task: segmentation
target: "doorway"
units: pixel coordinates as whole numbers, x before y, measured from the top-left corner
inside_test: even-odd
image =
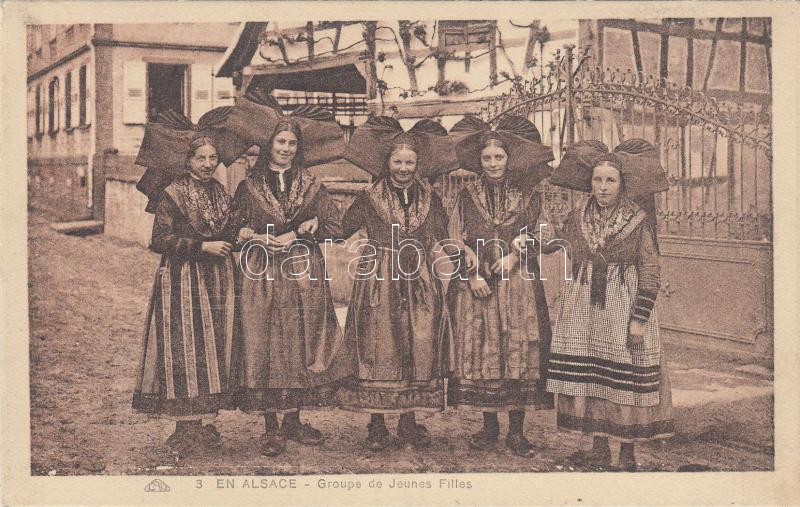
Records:
[[[186,79],[187,65],[149,63],[147,67],[148,93],[147,101],[148,107],[148,120],[152,120],[160,113],[172,110],[186,114]]]

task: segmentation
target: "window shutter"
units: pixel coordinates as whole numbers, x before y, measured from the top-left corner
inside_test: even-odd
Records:
[[[86,65],[86,82],[85,84],[86,88],[85,92],[86,98],[86,119],[85,123],[87,126],[93,123],[94,115],[94,102],[95,98],[94,94],[93,67],[90,65]],[[144,117],[146,118],[146,85],[145,87],[144,103],[142,109]],[[146,84],[146,69],[144,73],[145,77],[145,86]]]
[[[27,91],[27,137],[32,138],[35,134],[35,116],[36,112],[35,107],[35,95],[33,91],[29,88]]]
[[[64,127],[65,123],[65,110],[64,87],[61,81],[59,81],[57,91],[57,120],[56,125],[57,131]]]
[[[80,103],[80,74],[77,68],[70,73],[72,75],[71,79],[72,83],[72,95],[69,106],[71,111],[70,114],[70,120],[72,120],[72,126],[77,127],[80,122],[81,108]]]
[[[147,118],[146,111],[147,100],[146,89],[146,63],[137,61],[125,61],[123,69],[123,123],[128,124],[144,124]],[[87,106],[92,102],[89,98],[90,94],[89,92],[88,65],[87,68]],[[91,117],[87,109],[87,122],[89,122]]]
[[[38,100],[37,104],[38,110],[38,125],[37,134],[43,134],[46,130],[46,125],[45,121],[46,117],[46,104],[47,88],[40,83],[37,88],[38,92]]]
[[[231,78],[219,77],[214,77],[214,90],[213,105],[214,107],[225,106],[230,106],[234,105],[234,90],[232,80]]]
[[[48,111],[48,133],[54,133],[59,130],[60,122],[60,105],[61,101],[59,81],[57,77],[53,77],[49,83],[48,96],[48,107],[50,108]]]
[[[196,123],[202,116],[212,108],[212,84],[213,86],[212,68],[210,65],[202,64],[195,64],[191,66],[191,75],[190,79],[191,87],[191,120]]]
[[[47,87],[43,84],[42,88],[41,99],[41,118],[42,134],[46,133],[49,127],[47,123],[49,119],[48,117],[49,99],[49,84]]]

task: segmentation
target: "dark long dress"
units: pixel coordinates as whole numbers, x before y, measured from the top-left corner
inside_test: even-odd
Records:
[[[339,394],[341,407],[353,411],[380,413],[403,413],[417,410],[442,411],[445,404],[443,379],[449,331],[449,324],[441,281],[432,274],[433,246],[446,235],[446,217],[441,201],[426,181],[416,180],[403,197],[383,178],[356,198],[343,220],[343,237],[349,237],[363,227],[369,239],[358,262],[357,272],[349,274],[355,279],[344,333],[356,341],[358,365],[358,381],[345,383]],[[410,241],[417,241],[422,254],[410,247],[401,248]],[[396,242],[392,241],[393,223],[396,230]],[[421,256],[420,270],[415,269]]]
[[[452,280],[448,291],[454,334],[454,357],[451,363],[452,375],[448,388],[448,404],[485,411],[539,409],[553,409],[553,396],[546,392],[544,382],[551,331],[544,289],[540,280],[537,253],[531,248],[528,255],[520,257],[520,264],[509,273],[506,280],[496,277],[488,280],[492,293],[484,298],[477,298],[471,292],[468,281],[458,278]],[[525,226],[532,237],[537,232],[540,207],[540,195],[534,188],[507,180],[496,184],[482,178],[467,185],[459,194],[450,222],[450,237],[463,240],[478,256],[479,262],[491,264],[509,251],[513,241]],[[494,238],[504,242],[508,249],[505,253],[492,248]],[[527,259],[527,279],[520,274],[523,261]],[[478,247],[479,238],[486,243]]]
[[[306,237],[288,252],[269,254],[264,247],[242,248],[241,264],[246,273],[241,278],[240,302],[242,337],[242,353],[236,364],[239,407],[244,411],[283,412],[334,405],[337,382],[354,373],[353,350],[344,339],[335,314],[329,284],[325,276],[324,258],[318,242],[339,237],[337,209],[319,181],[306,171],[293,171],[283,176],[288,179],[282,192],[274,174],[266,169],[252,173],[240,183],[234,198],[234,207],[240,225],[250,227],[258,234],[270,233],[276,236],[296,230],[301,223],[316,217],[320,221],[315,237]]]
[[[165,189],[155,211],[151,249],[163,255],[156,275],[148,311],[143,346],[143,353],[133,399],[133,408],[139,412],[168,416],[178,419],[192,419],[215,414],[219,408],[233,408],[230,373],[231,363],[238,345],[234,338],[235,266],[232,255],[221,259],[202,253],[201,246],[204,241],[232,241],[238,230],[229,218],[230,197],[215,179],[204,184],[187,175],[179,178]]]
[[[557,427],[597,436],[611,437],[628,442],[664,438],[674,434],[669,377],[660,339],[655,303],[660,282],[658,257],[654,234],[645,212],[637,204],[625,199],[607,219],[584,220],[596,205],[591,198],[580,203],[567,218],[562,236],[571,246],[573,277],[562,286],[559,312],[552,343],[547,388],[558,395]],[[627,347],[628,327],[632,317],[646,323],[643,345]],[[588,224],[593,221],[602,224],[606,236],[601,242]]]

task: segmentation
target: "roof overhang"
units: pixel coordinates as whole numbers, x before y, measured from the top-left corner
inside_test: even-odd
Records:
[[[359,53],[343,54],[286,65],[253,65],[244,69],[244,73],[252,78],[250,86],[254,84],[271,89],[281,89],[311,92],[345,93],[360,94],[366,93],[365,63]]]

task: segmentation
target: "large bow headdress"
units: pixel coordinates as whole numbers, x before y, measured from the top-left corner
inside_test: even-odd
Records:
[[[135,163],[148,168],[137,184],[137,188],[150,199],[145,211],[152,213],[162,190],[175,178],[185,173],[189,146],[193,139],[203,136],[209,137],[214,140],[215,147],[220,151],[220,142],[227,120],[233,111],[233,106],[224,106],[213,109],[202,116],[196,125],[185,116],[172,110],[159,114],[146,125],[143,139]]]
[[[481,154],[487,137],[499,138],[505,146],[508,158],[506,167],[509,172],[525,171],[525,178],[538,182],[550,175],[551,169],[548,163],[554,159],[551,147],[541,144],[541,136],[533,123],[521,116],[506,115],[501,118],[494,129],[486,122],[472,115],[467,115],[451,128],[450,134],[456,141],[456,150],[462,168],[481,174]]]
[[[417,153],[417,172],[421,177],[431,178],[458,169],[458,162],[453,141],[444,127],[430,119],[422,119],[405,132],[397,119],[385,116],[375,116],[370,118],[355,131],[345,151],[345,159],[376,177],[380,178],[386,175],[386,162],[393,148],[405,144],[412,148]]]
[[[231,113],[226,119],[225,128],[220,140],[220,154],[222,162],[229,165],[254,145],[266,147],[270,141],[278,124],[282,122],[288,122],[298,126],[302,137],[302,159],[305,166],[313,166],[333,161],[342,158],[345,146],[343,131],[331,112],[315,105],[301,105],[286,115],[275,98],[261,90],[251,90],[238,100]]]
[[[632,198],[649,195],[668,190],[669,184],[661,164],[658,150],[646,140],[636,138],[623,141],[612,151],[600,141],[583,141],[576,143],[567,150],[560,164],[551,176],[550,183],[563,187],[584,192],[590,193],[593,168],[600,162],[607,161],[619,168],[624,182],[626,195]]]

